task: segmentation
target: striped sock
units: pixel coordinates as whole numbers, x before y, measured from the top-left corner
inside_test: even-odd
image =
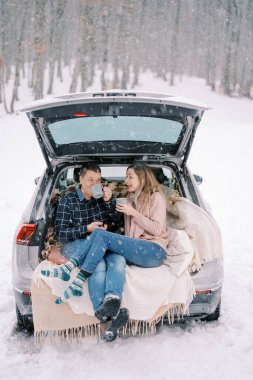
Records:
[[[46,277],[51,277],[58,278],[64,281],[69,281],[71,271],[76,267],[78,267],[78,263],[75,259],[71,259],[62,265],[52,271],[48,270],[42,270],[41,273],[43,275]]]
[[[76,296],[80,297],[81,296],[83,295],[83,284],[86,280],[86,277],[79,273],[76,278],[73,282],[65,291],[62,297],[58,297],[55,302],[57,304],[61,304],[65,302],[70,298]]]

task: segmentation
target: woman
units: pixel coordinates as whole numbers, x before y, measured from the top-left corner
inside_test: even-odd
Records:
[[[120,204],[116,206],[117,211],[122,212],[125,218],[125,236],[109,232],[100,228],[96,228],[84,242],[80,249],[77,249],[69,261],[52,272],[46,271],[42,271],[42,275],[63,279],[76,267],[80,267],[80,272],[72,284],[66,290],[63,295],[56,300],[56,304],[60,304],[74,296],[81,296],[83,292],[82,284],[89,278],[105,255],[107,251],[111,251],[124,257],[128,264],[148,268],[157,267],[163,264],[166,252],[165,251],[169,240],[167,231],[166,216],[166,202],[164,194],[153,173],[151,168],[145,165],[136,163],[127,168],[126,184],[128,189],[128,204]],[[120,321],[120,327],[128,321],[128,310],[121,308],[117,317]],[[114,340],[117,335],[117,323],[112,320],[107,332]]]

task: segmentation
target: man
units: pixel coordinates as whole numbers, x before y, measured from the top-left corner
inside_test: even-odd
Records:
[[[99,227],[105,229],[104,224],[106,225],[111,222],[116,224],[119,223],[120,219],[119,213],[115,210],[115,200],[109,187],[103,187],[103,198],[95,199],[92,196],[92,186],[101,183],[101,168],[95,163],[88,163],[80,169],[80,188],[64,197],[60,202],[57,211],[55,226],[56,236],[59,241],[64,243],[71,242],[77,239],[82,239],[88,236],[95,228]]]
[[[75,252],[82,249],[82,245],[84,241],[95,228],[107,229],[107,226],[113,227],[114,225],[118,226],[121,222],[121,214],[117,212],[115,207],[116,203],[110,188],[106,186],[103,187],[103,197],[96,199],[93,196],[93,185],[101,184],[101,168],[95,163],[88,163],[80,169],[80,187],[74,192],[69,193],[60,201],[58,206],[55,225],[56,237],[63,245],[61,250],[64,256],[68,258]],[[102,322],[112,319],[113,327],[119,328],[121,321],[117,322],[116,318],[119,313],[125,279],[125,267],[126,263],[125,258],[121,256],[108,251],[105,257],[98,265],[88,282],[89,294],[92,301],[96,317]],[[58,269],[54,269],[58,277],[67,280],[70,278],[68,271],[65,273],[59,273]],[[79,294],[77,295],[82,295],[77,284],[77,288],[72,291]],[[49,276],[49,273],[43,273],[44,275]],[[82,280],[80,272],[80,280]]]

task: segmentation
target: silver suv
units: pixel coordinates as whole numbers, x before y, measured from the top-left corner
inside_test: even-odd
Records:
[[[109,92],[79,93],[59,96],[49,99],[39,100],[22,109],[27,115],[33,127],[47,165],[44,173],[36,181],[36,188],[17,228],[13,246],[13,284],[16,306],[18,327],[32,331],[33,327],[31,299],[31,279],[33,271],[43,258],[42,254],[45,244],[53,233],[54,220],[59,199],[78,185],[78,170],[86,162],[95,161],[101,165],[103,180],[112,185],[115,192],[122,187],[126,167],[136,161],[145,162],[153,168],[158,180],[168,190],[188,199],[208,212],[197,185],[203,179],[191,173],[187,166],[187,161],[195,134],[204,112],[209,107],[186,99],[170,95],[113,90]],[[220,314],[221,296],[223,277],[222,257],[205,263],[200,272],[194,275],[196,295],[190,306],[190,317],[216,321]]]

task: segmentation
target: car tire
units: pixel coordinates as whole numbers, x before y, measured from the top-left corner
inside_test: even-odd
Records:
[[[19,309],[17,305],[16,306],[16,311],[17,321],[16,330],[19,332],[25,331],[32,335],[34,332],[34,328],[33,324],[32,317],[27,315],[23,316],[21,314]]]
[[[218,320],[220,316],[221,308],[221,300],[220,300],[217,306],[217,307],[214,312],[208,315],[201,319],[202,321],[206,321],[209,322]]]

